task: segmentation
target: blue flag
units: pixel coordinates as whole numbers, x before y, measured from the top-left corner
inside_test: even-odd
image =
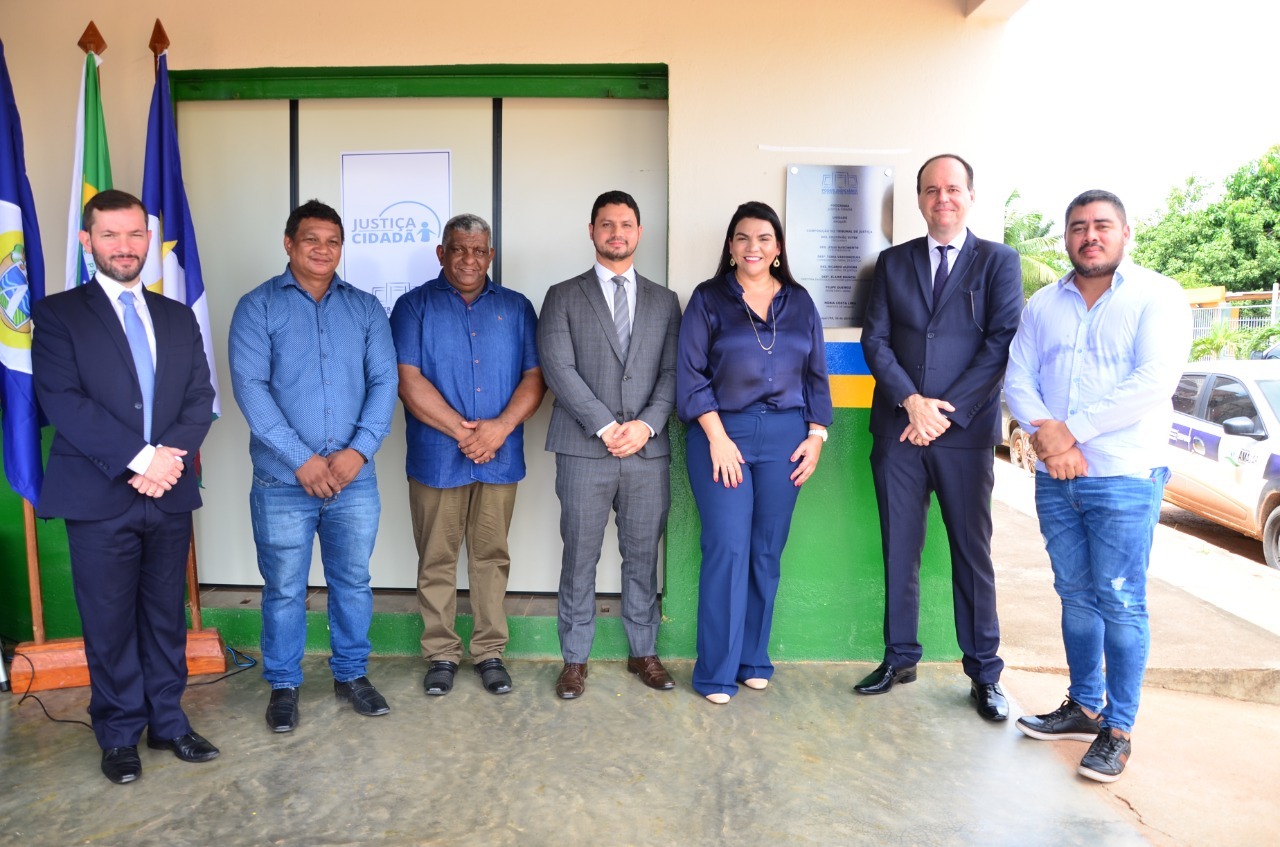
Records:
[[[167,53],[161,53],[151,104],[146,145],[142,199],[148,211],[148,228],[152,236],[141,276],[142,282],[150,290],[185,304],[193,310],[199,323],[215,396],[213,406],[215,418],[221,413],[207,302],[192,220],[184,186],[167,70]]]
[[[31,305],[44,296],[44,263],[32,191],[26,173],[21,124],[3,48],[0,41],[0,407],[3,413],[3,460],[10,487],[34,505],[38,497],[43,477],[40,431],[41,419],[33,388],[31,357]]]

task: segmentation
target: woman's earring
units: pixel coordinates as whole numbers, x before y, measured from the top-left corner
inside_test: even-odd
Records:
[[[779,268],[781,264],[780,261],[780,257],[775,257],[771,267]]]
[[[736,259],[735,259],[731,257],[729,261],[729,266],[732,267],[736,267]]]

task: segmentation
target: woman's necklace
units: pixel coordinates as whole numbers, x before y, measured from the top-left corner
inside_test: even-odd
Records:
[[[756,319],[746,301],[744,295],[743,302],[758,345],[765,352],[770,355],[772,350],[776,343],[777,336],[776,323],[776,314],[774,310],[774,297],[771,297],[769,305],[770,325],[772,335],[770,344],[766,347],[762,342],[756,326]]]

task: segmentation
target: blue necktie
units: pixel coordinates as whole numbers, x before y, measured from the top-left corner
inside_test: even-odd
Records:
[[[123,310],[125,331],[133,357],[143,400],[144,424],[144,437],[149,444],[151,437],[152,411],[154,392],[154,365],[145,328],[137,312],[135,305],[135,295],[130,291],[124,291],[119,297]]]
[[[935,308],[939,302],[941,294],[949,277],[948,254],[951,245],[941,245],[936,248],[939,252],[941,257],[940,262],[934,277],[933,286],[933,297]]]

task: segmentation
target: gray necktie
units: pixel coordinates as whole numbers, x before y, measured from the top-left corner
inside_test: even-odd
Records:
[[[145,328],[135,307],[135,295],[130,291],[123,291],[118,298],[123,307],[124,327],[134,361],[141,390],[144,416],[144,438],[150,444],[154,387],[154,365]]]
[[[613,304],[613,312],[615,327],[618,337],[623,358],[627,356],[631,331],[629,308],[625,288],[626,278],[622,276],[613,276],[612,281],[615,285]]]
[[[933,296],[935,307],[939,300],[942,292],[949,276],[948,253],[951,245],[941,245],[936,248],[939,252],[941,257],[939,265],[934,277],[933,286]]]

